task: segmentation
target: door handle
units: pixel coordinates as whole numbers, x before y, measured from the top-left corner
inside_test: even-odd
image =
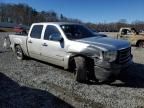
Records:
[[[42,46],[49,46],[45,43],[43,43]]]
[[[28,40],[28,43],[32,43],[32,41],[30,40]]]

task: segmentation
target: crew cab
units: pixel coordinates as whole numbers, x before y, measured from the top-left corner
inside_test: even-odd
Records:
[[[139,32],[136,32],[138,31],[134,28],[128,28],[124,27],[120,29],[118,34],[117,37],[119,39],[127,40],[128,41],[133,45],[135,46],[144,48],[144,34],[139,34]]]
[[[12,50],[15,52],[17,59],[21,60],[25,58],[25,57],[29,57],[33,58],[60,66],[73,72],[75,80],[79,82],[84,82],[92,79],[101,82],[112,82],[120,72],[120,70],[125,69],[123,68],[128,68],[132,61],[131,46],[129,42],[122,40],[118,40],[107,37],[105,35],[99,34],[93,34],[92,31],[83,25],[79,24],[72,23],[58,22],[51,22],[47,23],[33,23],[29,31],[28,35],[9,35]]]

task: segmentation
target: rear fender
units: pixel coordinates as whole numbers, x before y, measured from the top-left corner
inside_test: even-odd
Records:
[[[17,38],[16,38],[12,41],[14,41],[13,50],[15,53],[15,47],[18,45],[20,45],[23,50],[22,45],[22,40]]]

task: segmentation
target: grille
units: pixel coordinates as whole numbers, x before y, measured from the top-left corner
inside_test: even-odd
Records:
[[[131,58],[131,47],[124,49],[118,51],[116,62],[116,63],[121,64],[128,62]]]

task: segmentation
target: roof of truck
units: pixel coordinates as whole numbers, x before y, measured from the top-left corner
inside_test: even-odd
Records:
[[[70,24],[79,24],[81,23],[77,23],[67,22],[42,22],[38,23],[32,23],[35,24],[55,24],[59,25]]]

